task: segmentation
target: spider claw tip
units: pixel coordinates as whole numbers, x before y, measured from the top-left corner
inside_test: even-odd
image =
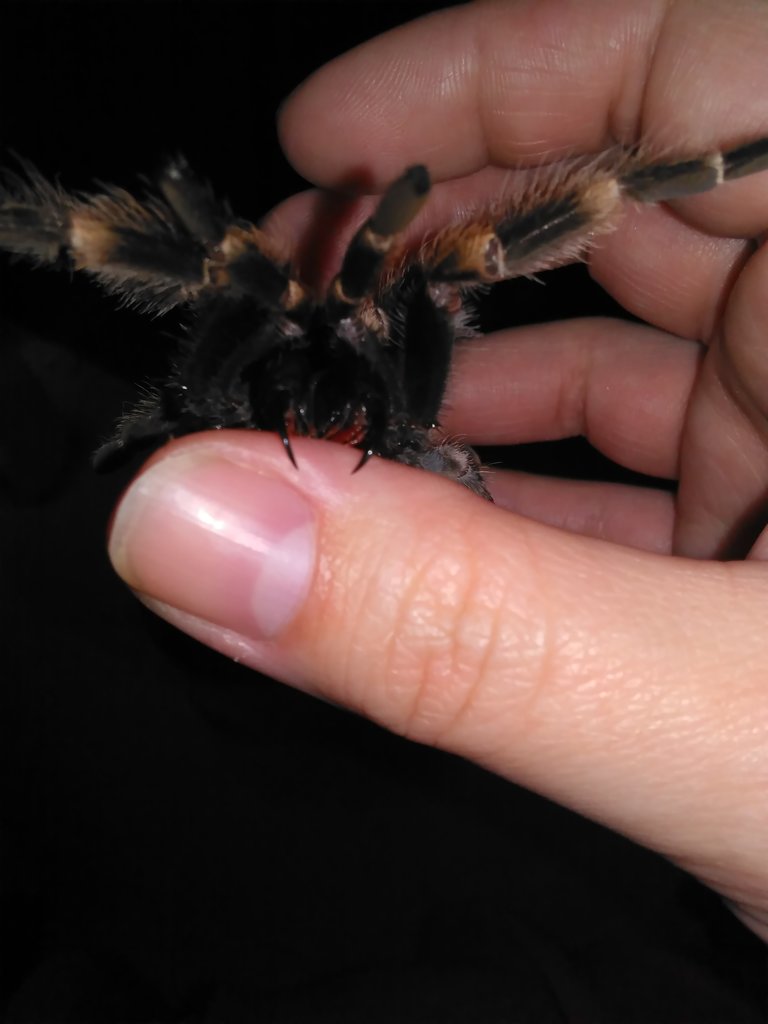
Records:
[[[367,462],[373,455],[374,453],[372,449],[363,450],[361,457],[352,472],[354,474],[358,472]]]
[[[284,449],[294,468],[298,470],[298,466],[288,435],[282,431],[280,434]]]

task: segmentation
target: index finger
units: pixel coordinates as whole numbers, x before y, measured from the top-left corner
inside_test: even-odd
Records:
[[[649,0],[582,0],[578,5],[555,0],[488,0],[435,13],[393,30],[345,54],[316,72],[287,99],[280,116],[280,133],[286,153],[301,173],[324,186],[339,186],[365,174],[378,190],[411,162],[425,162],[436,180],[465,176],[490,163],[502,166],[531,165],[642,138],[660,150],[697,152],[765,133],[766,117],[760,100],[768,85],[768,7],[756,0],[737,0],[726,5],[713,0]]]

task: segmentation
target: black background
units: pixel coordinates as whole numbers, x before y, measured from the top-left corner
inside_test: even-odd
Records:
[[[168,325],[147,322],[101,298],[87,283],[6,264],[2,269],[0,372],[3,674],[0,692],[2,780],[0,1001],[7,1021],[347,1021],[724,1022],[764,1021],[767,1007],[763,947],[732,920],[714,896],[660,859],[632,844],[454,758],[391,737],[370,724],[257,676],[180,636],[145,612],[114,577],[103,552],[107,517],[128,475],[97,478],[88,457],[140,380],[160,370]],[[351,46],[438,3],[7,3],[0,18],[0,90],[5,161],[15,150],[70,188],[85,188],[94,177],[131,186],[167,154],[181,150],[227,194],[238,213],[254,219],[304,185],[279,152],[273,118],[280,101],[314,68]],[[488,326],[512,317],[531,320],[612,310],[581,267],[551,274],[548,286],[513,284],[485,307]],[[611,472],[583,444],[518,450],[511,461],[574,473]]]

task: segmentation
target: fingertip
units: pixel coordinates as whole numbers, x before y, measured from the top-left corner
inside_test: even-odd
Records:
[[[192,615],[259,640],[278,636],[291,624],[306,599],[315,570],[317,525],[313,505],[283,478],[258,473],[238,456],[236,446],[220,449],[203,444],[171,447],[143,471],[124,494],[113,519],[108,551],[116,571],[133,590]]]
[[[148,604],[183,629],[226,651],[245,647],[254,652],[248,663],[297,685],[313,677],[318,690],[344,687],[345,646],[381,651],[394,633],[394,592],[406,576],[449,550],[471,531],[460,526],[487,505],[464,488],[437,476],[373,457],[358,474],[359,452],[346,446],[294,438],[297,467],[288,462],[277,438],[260,432],[225,431],[183,438],[157,453],[125,493],[114,516],[108,551],[118,575]]]
[[[482,3],[470,12],[462,5],[428,15],[391,30],[351,50],[317,70],[285,99],[278,114],[278,134],[287,157],[301,173],[319,185],[332,188],[349,182],[354,168],[363,169],[371,191],[381,191],[408,166],[424,158],[445,177],[469,173],[484,165],[487,156],[481,121],[476,117],[474,88],[475,62],[465,51],[475,35],[468,29],[476,13],[482,13]],[[447,116],[453,120],[449,138],[445,130]],[[446,76],[452,81],[448,93],[444,88]]]
[[[378,36],[321,67],[286,99],[279,112],[278,130],[285,153],[300,173],[322,186],[333,187],[348,180],[353,168],[365,168],[372,188],[380,191],[408,165],[424,161],[437,181],[466,176],[489,164],[506,167],[538,164],[581,152],[595,152],[619,138],[630,138],[640,120],[638,107],[643,95],[641,78],[648,72],[643,57],[652,47],[665,5],[650,5],[638,15],[637,5],[626,1],[608,6],[595,0],[572,6],[559,0],[539,0],[534,4],[482,0],[437,11]]]

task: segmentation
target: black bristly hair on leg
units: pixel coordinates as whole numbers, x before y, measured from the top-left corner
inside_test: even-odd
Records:
[[[339,319],[350,316],[371,293],[387,257],[399,234],[411,223],[426,201],[430,188],[430,179],[426,168],[415,164],[389,187],[379,202],[373,214],[354,235],[346,251],[340,271],[331,284],[327,301],[328,309]]]
[[[447,227],[410,251],[401,249],[401,237],[429,197],[430,179],[425,166],[412,166],[388,188],[351,241],[326,295],[314,295],[300,280],[276,244],[252,223],[237,218],[181,156],[169,161],[157,178],[155,191],[139,199],[123,189],[105,185],[92,194],[71,194],[48,182],[27,163],[0,188],[0,248],[38,265],[58,265],[84,272],[125,303],[156,316],[180,306],[186,311],[186,330],[167,378],[149,388],[94,457],[98,468],[107,468],[173,437],[208,429],[245,428],[276,432],[295,466],[291,437],[320,437],[360,448],[359,469],[373,454],[444,475],[489,499],[480,462],[470,447],[441,433],[439,420],[455,342],[471,336],[471,301],[479,289],[504,279],[528,275],[583,256],[594,238],[616,226],[625,202],[656,203],[705,192],[719,184],[768,169],[768,138],[760,138],[724,151],[684,158],[649,159],[637,149],[533,171],[530,187],[516,198],[478,212],[474,220]]]

